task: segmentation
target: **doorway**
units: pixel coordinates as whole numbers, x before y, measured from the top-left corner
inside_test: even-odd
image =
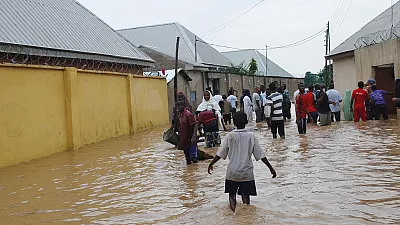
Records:
[[[375,77],[377,88],[384,91],[394,93],[396,92],[395,87],[395,80],[394,69],[393,65],[390,65],[386,66],[380,66],[375,68]],[[397,111],[396,106],[391,99],[395,96],[391,95],[385,95],[385,100],[387,104],[388,114],[397,114]]]

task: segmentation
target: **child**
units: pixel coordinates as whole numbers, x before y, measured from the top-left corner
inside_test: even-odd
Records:
[[[213,160],[208,167],[208,172],[210,175],[213,170],[213,165],[222,158],[225,159],[228,155],[229,159],[229,163],[227,169],[225,187],[225,193],[229,193],[230,208],[235,212],[236,206],[236,193],[242,196],[243,203],[249,205],[250,203],[250,195],[255,196],[257,195],[253,171],[253,165],[251,155],[253,155],[257,161],[262,160],[268,167],[274,179],[277,176],[275,171],[267,159],[264,152],[261,148],[257,139],[253,133],[245,130],[245,125],[248,123],[247,116],[244,112],[237,112],[234,116],[234,125],[238,128],[227,135]]]
[[[232,107],[231,103],[227,100],[227,96],[225,95],[222,96],[223,100],[223,105],[222,109],[223,119],[225,123],[226,126],[229,122],[229,125],[231,125],[231,118],[232,120],[231,115]]]
[[[184,101],[178,101],[177,106],[179,113],[179,136],[180,138],[178,148],[179,149],[184,151],[185,156],[187,164],[196,163],[198,162],[197,157],[197,122],[194,115],[187,109]]]

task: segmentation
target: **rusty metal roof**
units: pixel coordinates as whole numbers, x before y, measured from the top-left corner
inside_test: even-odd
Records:
[[[90,11],[74,0],[0,0],[0,44],[5,50],[4,45],[13,45],[22,46],[28,49],[23,50],[29,52],[29,47],[56,50],[59,57],[63,57],[65,51],[65,57],[88,57],[95,60],[99,58],[104,59],[111,59],[116,62],[130,63],[137,65],[152,65],[154,61],[148,56],[133,45]]]

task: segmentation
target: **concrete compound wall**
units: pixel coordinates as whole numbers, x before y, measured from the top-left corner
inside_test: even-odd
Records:
[[[78,70],[74,68],[70,68],[0,64],[0,167],[5,167],[67,150],[77,149],[85,145],[161,125],[168,124],[168,110],[167,87],[165,79],[116,73]]]

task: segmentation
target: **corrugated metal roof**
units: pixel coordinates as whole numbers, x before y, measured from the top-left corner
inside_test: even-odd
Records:
[[[244,66],[250,65],[249,64],[251,59],[254,58],[256,61],[258,66],[258,70],[264,74],[265,74],[266,57],[258,51],[256,50],[248,49],[250,50],[242,50],[226,52],[221,53],[223,54],[229,59],[237,66],[239,66],[242,62]],[[268,60],[268,76],[292,77],[294,76],[285,70],[269,59]]]
[[[134,60],[131,62],[139,64],[146,62],[153,62],[153,60],[130,43],[104,22],[80,4],[74,0],[0,0],[0,43],[35,47],[51,49],[63,51],[69,51],[117,57]]]
[[[125,37],[136,46],[143,46],[147,47],[171,57],[175,57],[176,47],[176,37],[180,37],[179,59],[189,64],[196,65],[200,63],[210,65],[227,67],[231,65],[231,63],[228,59],[215,49],[206,43],[190,31],[178,23],[170,23],[166,24],[157,25],[119,30],[118,32]],[[195,61],[195,38],[201,41],[197,41],[197,64]]]
[[[385,11],[375,18],[346,40],[330,52],[328,56],[331,56],[347,52],[352,51],[356,49],[355,45],[358,39],[367,35],[372,34],[377,32],[391,29],[392,23],[392,11],[391,7]],[[393,24],[396,28],[400,26],[400,2],[397,2],[393,7]]]

